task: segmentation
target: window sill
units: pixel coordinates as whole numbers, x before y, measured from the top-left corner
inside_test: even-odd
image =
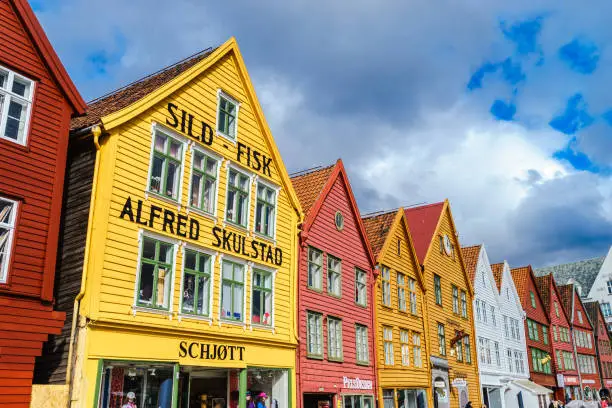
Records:
[[[27,139],[22,143],[19,142],[9,138],[2,136],[0,136],[0,144],[6,144],[6,145],[24,152],[30,152],[30,150]]]
[[[236,223],[230,220],[224,219],[224,222],[226,225],[242,231],[248,234],[250,234],[250,232],[248,228],[248,226],[244,226]]]
[[[307,290],[308,289],[314,292],[319,293],[323,293],[323,290],[321,289],[316,288],[311,286],[307,286]]]
[[[154,192],[146,189],[145,194],[145,199],[148,201],[151,197],[175,206],[177,207],[177,210],[180,210],[181,204],[178,200],[175,200],[159,193]]]
[[[237,138],[230,138],[232,137],[218,130],[216,130],[216,136],[219,136],[225,139],[231,143],[235,145],[237,144]]]
[[[232,326],[236,326],[246,328],[246,324],[244,321],[232,320],[227,319],[223,318],[220,318],[219,321],[219,325],[220,327],[223,323],[224,324]]]
[[[344,362],[343,358],[328,358],[329,363],[330,362],[337,363],[342,363]]]
[[[358,361],[357,360],[356,365],[365,367],[369,367],[370,366],[369,362],[360,362]]]
[[[132,305],[132,310],[134,315],[138,312],[143,312],[150,313],[167,316],[171,318],[172,314],[172,312],[167,309],[149,307],[140,305]]]
[[[251,327],[256,329],[260,329],[274,333],[275,331],[275,330],[274,326],[270,325],[266,325],[255,323],[251,323]]]
[[[214,215],[203,210],[196,208],[198,207],[187,206],[186,211],[188,215],[191,212],[212,220],[216,224],[218,221],[218,217]]]
[[[194,320],[208,322],[212,325],[212,318],[208,316],[204,316],[191,314],[185,313],[179,313],[178,316],[179,321],[183,319],[192,320]]]
[[[338,299],[341,299],[342,297],[341,293],[340,295],[337,295],[329,292],[326,293],[331,297]]]
[[[254,231],[253,234],[254,236],[259,238],[270,242],[274,245],[276,246],[276,239],[273,237],[268,236],[264,234]]]
[[[367,303],[365,304],[363,304],[356,302],[354,304],[359,307],[365,309],[367,309],[368,305],[367,307]]]
[[[307,355],[306,357],[309,359],[319,360],[323,360],[324,359],[322,355]]]

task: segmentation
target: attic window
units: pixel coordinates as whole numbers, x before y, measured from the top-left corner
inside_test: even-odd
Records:
[[[344,218],[341,212],[339,211],[338,210],[335,214],[335,225],[337,230],[340,231],[343,229],[344,225]]]
[[[239,107],[239,103],[228,95],[219,90],[218,93],[217,120],[217,131],[219,134],[228,138],[232,141],[236,141],[236,134],[238,115]]]
[[[25,145],[30,119],[30,114],[34,88],[34,82],[12,71],[0,66],[0,137],[20,144]]]

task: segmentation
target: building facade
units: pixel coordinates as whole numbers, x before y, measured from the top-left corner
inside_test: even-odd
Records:
[[[595,302],[582,302],[589,316],[590,321],[594,328],[594,343],[596,347],[597,358],[600,380],[602,386],[599,392],[600,397],[606,397],[610,398],[612,386],[612,354],[610,334],[607,329],[607,325],[599,304],[596,300]]]
[[[85,112],[85,104],[54,51],[29,4],[24,0],[0,0],[0,402],[0,406],[26,407],[30,406],[35,358],[41,355],[43,344],[50,335],[59,334],[66,316],[54,308],[54,278],[56,263],[70,118]]]
[[[408,230],[404,213],[402,209],[370,215],[362,218],[377,265],[377,280],[374,286],[374,304],[376,335],[375,349],[377,361],[378,387],[378,406],[386,408],[424,408],[431,405],[432,398],[429,378],[429,343],[427,329],[427,306],[424,297],[424,284],[412,241]]]
[[[470,401],[477,406],[481,400],[478,363],[476,358],[473,313],[473,289],[462,256],[457,231],[454,224],[448,201],[439,203],[406,209],[405,214],[418,259],[422,269],[425,283],[428,318],[427,322],[429,334],[429,356],[431,367],[431,378],[434,406],[441,408],[463,408]]]
[[[59,269],[59,294],[76,305],[74,324],[61,341],[69,347],[41,362],[41,371],[50,371],[51,383],[62,382],[54,374],[54,367],[69,367],[70,406],[121,407],[130,400],[140,407],[246,407],[248,390],[255,399],[264,392],[267,407],[289,407],[295,405],[296,318],[297,226],[301,219],[301,209],[258,102],[234,38],[215,49],[209,49],[90,103],[87,116],[72,121],[73,146],[68,188],[75,198],[65,212],[64,223],[81,227],[66,233],[62,256],[77,256]],[[88,214],[85,224],[79,217]]]
[[[301,340],[297,354],[297,406],[301,408],[316,408],[327,405],[348,408],[374,408],[377,387],[376,368],[375,330],[373,309],[374,269],[374,260],[354,197],[342,161],[338,160],[335,165],[302,173],[292,176],[292,182],[305,215],[300,234],[298,293],[298,333]]]

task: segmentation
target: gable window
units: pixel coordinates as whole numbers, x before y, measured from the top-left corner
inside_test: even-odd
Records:
[[[443,324],[439,323],[438,324],[438,334],[439,350],[439,354],[442,356],[446,356],[446,352],[445,333],[445,329]]]
[[[422,366],[421,345],[421,337],[419,333],[413,333],[412,339],[413,349],[413,363],[415,367],[421,368]]]
[[[408,330],[400,330],[400,339],[401,353],[402,365],[405,366],[409,366],[410,362],[409,353],[409,334]]]
[[[334,220],[336,228],[338,231],[342,231],[344,227],[344,218],[341,212],[339,211],[338,210],[335,214]]]
[[[259,233],[268,237],[275,237],[275,220],[276,198],[277,194],[276,190],[258,182],[257,187],[257,198],[255,224],[255,232]]]
[[[322,290],[322,275],[323,253],[319,250],[309,246],[308,251],[308,280],[307,284],[310,288],[318,290]]]
[[[341,260],[330,255],[327,255],[327,265],[328,273],[327,271],[328,285],[328,293],[332,295],[340,297],[341,295]]]
[[[9,265],[11,258],[17,214],[18,202],[1,197],[0,198],[0,283],[4,283],[7,281]]]
[[[583,318],[582,313],[579,309],[577,312],[577,316],[580,324],[581,323],[582,325],[583,321]]]
[[[367,276],[365,272],[355,267],[355,301],[358,305],[365,306],[367,305]]]
[[[383,305],[390,307],[391,305],[391,297],[390,274],[390,269],[384,266],[382,268],[382,299]]]
[[[322,324],[322,314],[308,311],[307,314],[307,346],[308,348],[307,353],[308,357],[314,357],[323,358],[323,352],[322,345],[323,341]]]
[[[441,284],[441,280],[440,276],[436,275],[434,275],[434,285],[435,301],[437,305],[442,305],[442,299]]]
[[[156,193],[168,198],[178,201],[179,196],[183,154],[183,143],[158,129],[155,129],[154,136],[152,159],[150,170],[149,191]]]
[[[190,206],[197,208],[209,214],[214,214],[215,210],[217,183],[217,177],[218,161],[194,149],[193,156],[192,174],[191,181]]]
[[[333,361],[341,361],[343,357],[342,340],[342,322],[339,318],[328,317],[328,360]]]
[[[410,278],[407,280],[409,281],[410,303],[410,311],[413,315],[417,315],[417,299],[416,286],[416,282],[414,279]]]
[[[400,273],[396,274],[397,285],[398,305],[398,309],[401,311],[407,311],[406,304],[406,280],[404,274]]]
[[[234,100],[227,95],[219,91],[218,96],[217,128],[218,132],[232,140],[236,140],[236,129],[238,110],[239,106],[237,101]]]
[[[168,310],[170,302],[170,291],[172,280],[174,245],[148,237],[143,237],[142,241],[138,282],[138,288],[137,305],[141,306]]]
[[[228,186],[226,206],[226,219],[232,223],[245,227],[247,227],[248,221],[248,207],[249,203],[250,177],[232,168],[230,168],[228,176]]]
[[[257,269],[253,269],[252,305],[252,323],[268,326],[272,325],[273,298],[272,287],[272,273]]]
[[[607,286],[608,294],[612,294],[612,280],[608,280],[610,281],[607,281]]]
[[[470,365],[472,361],[471,356],[471,349],[470,336],[468,335],[463,338],[464,346],[464,353],[465,351],[464,361]]]
[[[401,256],[401,240],[399,239],[397,239],[397,254],[400,258]]]
[[[356,324],[355,326],[356,336],[355,334],[356,342],[356,360],[358,364],[369,364],[369,353],[367,327],[362,325]]]
[[[530,296],[531,304],[532,308],[536,309],[536,303],[535,296],[533,291],[530,291]]]
[[[243,264],[238,263],[226,260],[222,261],[222,281],[221,304],[221,318],[236,321],[243,321],[244,282],[245,273]]]
[[[468,317],[467,308],[467,299],[466,292],[463,290],[461,290],[461,315],[463,318],[467,318]]]
[[[34,82],[12,71],[0,66],[0,137],[20,144],[25,145],[30,121],[31,111],[31,107],[33,98]]]
[[[212,264],[210,255],[192,250],[186,249],[184,257],[182,304],[181,313],[192,314],[203,316],[209,316],[210,294],[211,285],[210,284]]]
[[[554,304],[555,314],[558,319],[560,317],[559,306],[557,301],[555,301]]]
[[[383,326],[383,331],[384,355],[385,360],[385,364],[390,366],[394,365],[394,361],[393,338],[393,331],[392,327]]]
[[[453,313],[455,314],[459,314],[459,307],[458,288],[454,285],[452,285],[452,301]]]

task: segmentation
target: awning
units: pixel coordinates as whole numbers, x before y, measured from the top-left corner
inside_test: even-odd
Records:
[[[537,384],[529,380],[525,379],[518,379],[513,381],[508,385],[515,385],[521,388],[530,392],[535,395],[546,395],[551,394],[554,392],[547,388]]]

